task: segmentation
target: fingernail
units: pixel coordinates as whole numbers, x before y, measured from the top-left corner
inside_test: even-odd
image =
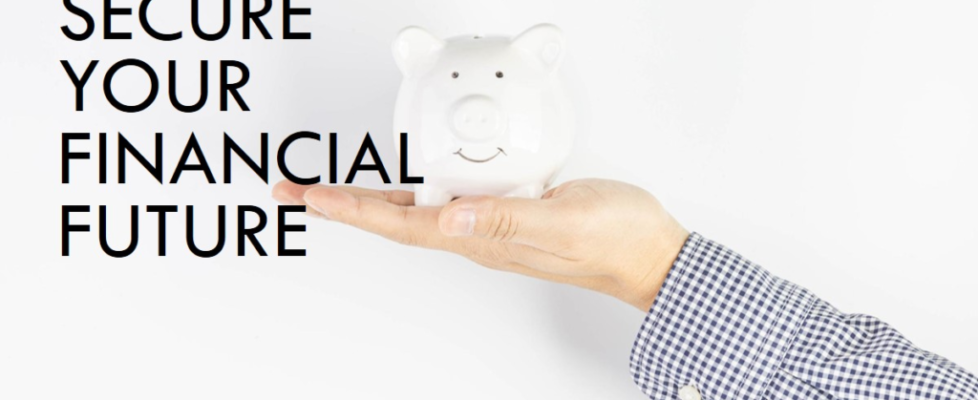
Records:
[[[446,227],[446,234],[452,236],[471,236],[474,232],[474,227],[476,220],[476,215],[473,209],[459,209],[452,212]]]

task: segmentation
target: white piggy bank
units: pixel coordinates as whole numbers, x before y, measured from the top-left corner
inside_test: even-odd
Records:
[[[471,35],[440,39],[417,27],[408,27],[401,31],[393,44],[394,57],[404,76],[397,99],[394,120],[394,132],[399,154],[407,154],[409,175],[424,177],[424,183],[415,186],[415,205],[443,205],[460,196],[483,195],[540,198],[571,152],[575,132],[574,115],[569,97],[557,71],[565,50],[562,32],[554,25],[542,24],[531,28],[516,37]],[[409,136],[407,153],[401,153],[399,136],[406,131]]]

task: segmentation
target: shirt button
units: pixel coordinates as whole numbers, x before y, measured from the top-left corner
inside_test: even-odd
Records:
[[[679,391],[679,400],[701,400],[701,396],[699,391],[694,385],[690,384],[682,387]]]

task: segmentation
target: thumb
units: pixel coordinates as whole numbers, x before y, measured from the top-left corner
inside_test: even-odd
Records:
[[[504,198],[479,196],[459,198],[444,207],[439,216],[439,228],[446,236],[473,236],[505,242],[517,243],[534,246],[547,242],[554,230],[551,216],[553,212],[548,206],[548,200],[534,200],[518,198]]]

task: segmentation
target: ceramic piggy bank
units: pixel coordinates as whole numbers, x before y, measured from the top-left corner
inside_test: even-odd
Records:
[[[554,25],[542,24],[533,27],[515,37],[469,35],[441,39],[415,26],[401,31],[393,44],[394,58],[404,77],[397,99],[394,120],[395,143],[400,146],[400,133],[407,132],[409,138],[406,152],[399,148],[397,153],[407,155],[409,175],[424,177],[424,183],[415,186],[415,205],[443,205],[460,196],[483,195],[540,198],[571,152],[575,125],[571,104],[558,72],[565,49],[562,32]]]

